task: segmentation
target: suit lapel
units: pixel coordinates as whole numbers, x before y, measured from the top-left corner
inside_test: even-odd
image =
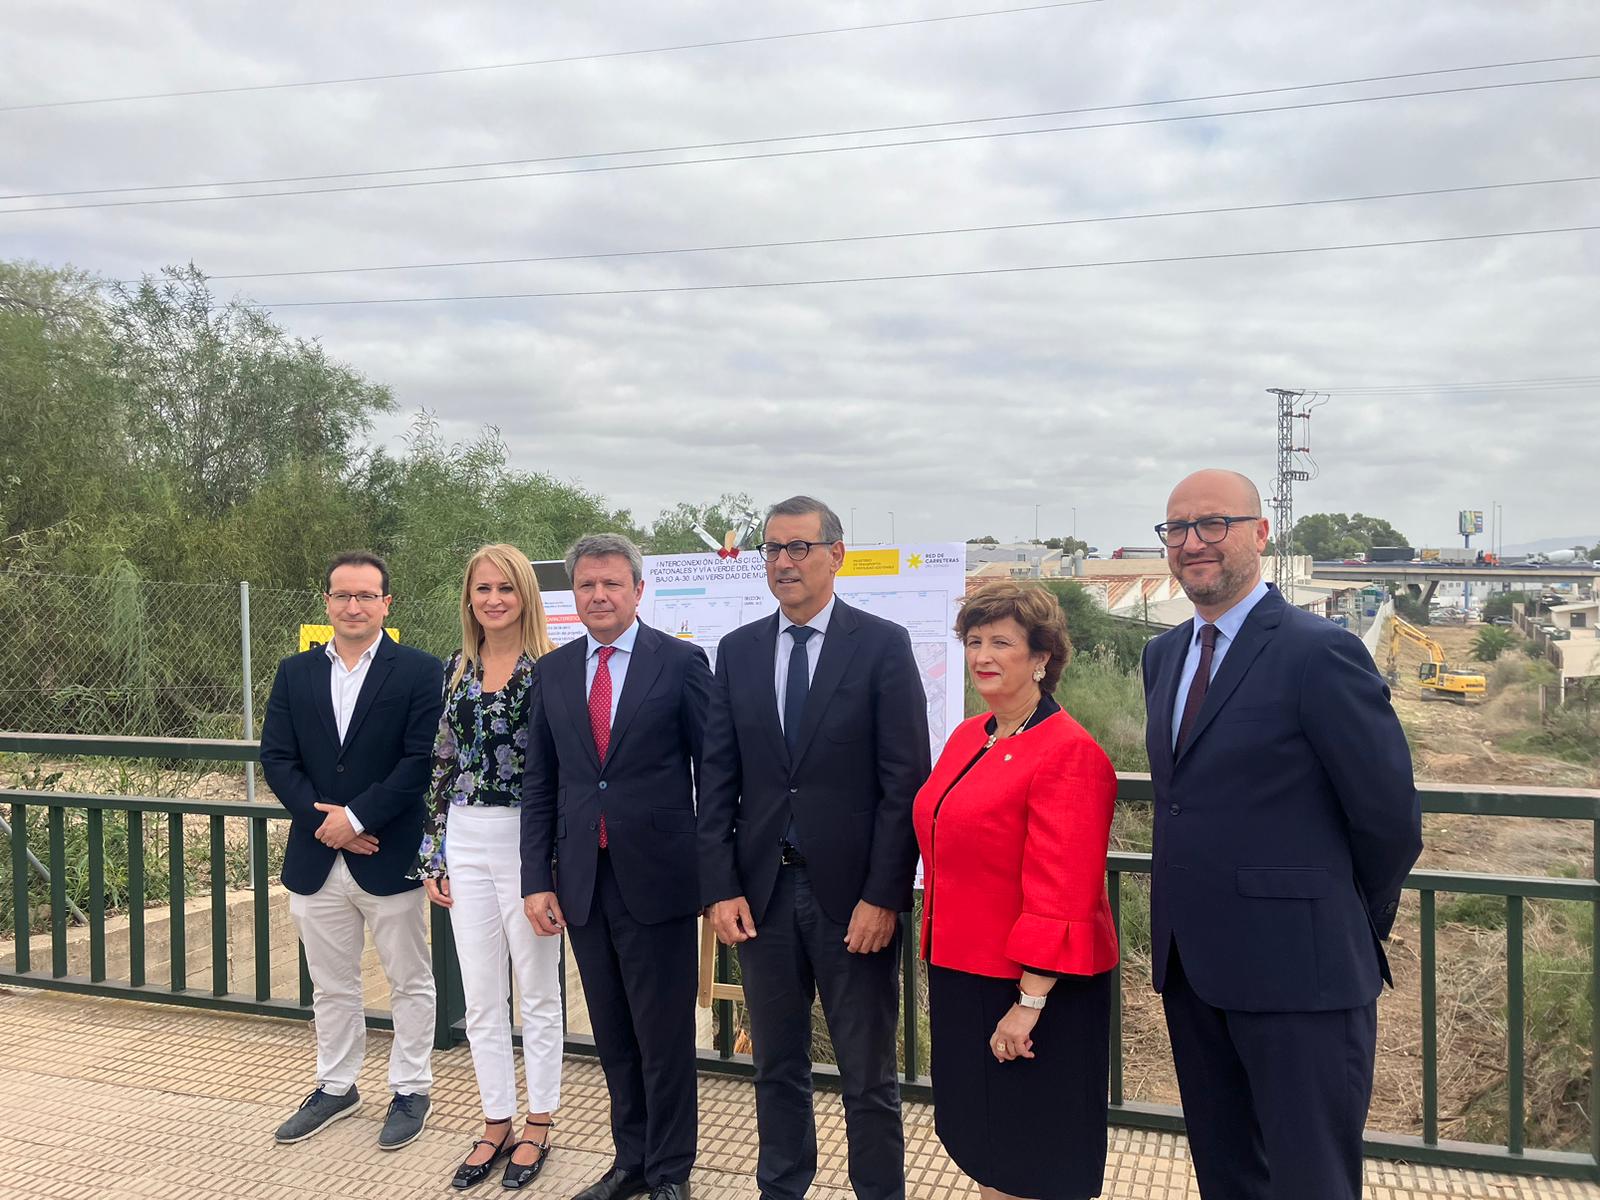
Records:
[[[1177,755],[1180,760],[1193,746],[1236,688],[1255,659],[1269,642],[1281,619],[1284,602],[1274,588],[1249,613],[1211,682],[1188,739]]]
[[[803,758],[846,668],[857,649],[856,635],[858,628],[855,611],[841,601],[836,601],[827,632],[823,638],[819,661],[807,695],[803,721],[792,764],[797,765]]]
[[[393,669],[395,653],[393,640],[385,633],[380,635],[379,645],[370,664],[349,723],[344,741],[345,746],[352,742],[372,705],[376,695]]]
[[[311,685],[313,692],[313,706],[321,718],[330,744],[337,748],[340,744],[335,713],[333,709],[331,689],[332,685],[331,673],[332,665],[324,648],[312,656],[309,666]]]
[[[789,767],[790,758],[779,717],[779,698],[776,693],[775,678],[779,613],[775,612],[758,623],[753,660],[755,672],[754,691],[757,698],[755,705],[758,721],[772,743],[779,760]]]
[[[1147,715],[1157,734],[1155,741],[1157,751],[1166,755],[1169,763],[1173,755],[1172,713],[1176,698],[1176,692],[1193,631],[1193,624],[1187,622],[1178,629],[1186,633],[1187,637],[1173,636],[1169,638],[1171,649],[1162,648],[1168,661],[1162,661],[1162,655],[1158,654],[1153,664],[1158,675],[1151,696],[1152,711]]]
[[[663,668],[662,658],[657,651],[656,632],[640,622],[612,726],[607,757],[608,764],[614,757],[619,743],[633,717]]]
[[[583,747],[594,769],[598,773],[600,764],[588,708],[587,670],[588,638],[582,636],[548,656],[545,661],[556,664],[556,670],[552,672],[552,689],[566,707],[578,741]]]

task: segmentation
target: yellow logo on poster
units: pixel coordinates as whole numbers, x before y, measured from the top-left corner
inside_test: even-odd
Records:
[[[299,628],[299,648],[302,652],[326,645],[334,636],[333,626],[324,624],[301,624]],[[385,631],[389,637],[397,643],[401,642],[398,628],[388,627]]]
[[[846,552],[844,564],[839,572],[840,576],[881,576],[898,575],[900,571],[899,555],[896,549],[884,550],[855,550]]]

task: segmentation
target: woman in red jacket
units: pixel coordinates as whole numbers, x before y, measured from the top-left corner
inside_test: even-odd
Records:
[[[1051,697],[1071,651],[1061,609],[1049,590],[999,581],[968,596],[956,624],[974,686],[992,711],[967,720],[954,731],[914,806],[915,824],[924,866],[922,953],[928,964],[933,1079],[937,1132],[955,1163],[979,1184],[985,1200],[1008,1196],[1071,1200],[1100,1195],[1105,1165],[1111,971],[1119,957],[1105,883],[1106,857],[1117,778],[1103,749]]]

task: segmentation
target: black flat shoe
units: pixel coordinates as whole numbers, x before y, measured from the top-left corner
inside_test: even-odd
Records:
[[[514,1145],[510,1140],[512,1130],[508,1129],[506,1136],[498,1144],[483,1138],[473,1142],[468,1157],[480,1146],[494,1146],[494,1154],[483,1163],[473,1164],[464,1161],[457,1169],[451,1181],[451,1186],[458,1190],[464,1190],[477,1184],[489,1175],[495,1163],[503,1156],[509,1153]],[[509,1126],[512,1122],[508,1119],[504,1122],[486,1122],[490,1124],[504,1123]]]
[[[543,1143],[523,1139],[512,1143],[508,1149],[513,1155],[520,1146],[532,1146],[538,1148],[538,1156],[532,1164],[519,1164],[514,1161],[508,1161],[502,1179],[502,1187],[508,1189],[519,1189],[526,1186],[535,1180],[541,1172],[552,1148],[548,1140],[548,1133]],[[533,1127],[549,1129],[553,1127],[554,1122],[529,1122]]]

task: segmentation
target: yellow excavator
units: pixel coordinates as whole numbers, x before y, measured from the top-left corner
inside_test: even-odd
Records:
[[[1394,685],[1398,680],[1397,659],[1400,642],[1409,641],[1423,648],[1429,659],[1418,666],[1418,675],[1423,699],[1445,698],[1464,703],[1484,698],[1486,691],[1486,680],[1483,674],[1453,670],[1448,664],[1441,644],[1422,630],[1396,615],[1392,617],[1387,665],[1388,681]]]

